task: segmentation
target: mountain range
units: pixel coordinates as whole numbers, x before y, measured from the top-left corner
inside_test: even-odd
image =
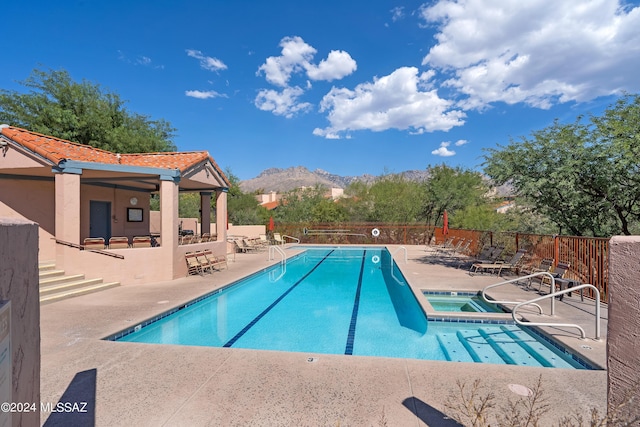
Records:
[[[357,176],[341,176],[319,169],[312,171],[302,166],[297,166],[284,169],[278,168],[270,168],[263,171],[256,177],[248,180],[240,181],[240,187],[245,192],[254,192],[258,190],[265,193],[273,191],[280,193],[286,192],[304,186],[309,187],[318,184],[330,188],[345,188],[354,181],[360,181],[370,183],[379,177],[368,174]],[[410,180],[421,181],[428,179],[428,172],[425,170],[411,170],[396,174],[401,175]]]

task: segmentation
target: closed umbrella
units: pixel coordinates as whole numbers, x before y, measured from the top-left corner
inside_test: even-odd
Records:
[[[270,217],[268,228],[269,231],[273,231],[275,227],[274,226],[274,222],[273,217]]]
[[[443,217],[443,235],[447,235],[449,231],[448,218],[448,214],[446,210],[444,210]]]

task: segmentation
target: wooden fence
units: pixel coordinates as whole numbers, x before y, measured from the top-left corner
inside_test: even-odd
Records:
[[[552,258],[555,264],[562,262],[570,264],[570,268],[565,277],[576,279],[583,283],[590,283],[597,287],[601,294],[601,300],[606,303],[608,299],[608,273],[609,239],[572,236],[561,236],[543,235],[509,232],[499,232],[459,229],[450,229],[446,237],[442,233],[442,228],[416,224],[360,223],[346,223],[338,224],[278,224],[275,231],[299,239],[301,243],[314,244],[391,244],[414,245],[441,244],[446,238],[463,238],[472,241],[468,255],[476,255],[484,245],[504,245],[507,256],[520,249],[526,249],[529,262],[535,264],[544,258]],[[585,290],[585,296],[593,297],[590,290]]]

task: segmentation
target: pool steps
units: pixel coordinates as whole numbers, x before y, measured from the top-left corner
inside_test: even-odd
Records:
[[[114,282],[104,283],[102,278],[96,278],[86,279],[84,274],[65,275],[64,270],[56,269],[54,261],[44,261],[39,263],[39,294],[40,304],[42,305],[86,294],[100,291],[114,287],[119,286],[120,282]]]
[[[448,361],[487,363],[503,363],[524,366],[570,368],[574,368],[550,349],[538,342],[524,331],[513,325],[505,325],[497,327],[487,327],[476,330],[460,330],[456,332],[444,333],[438,333],[436,337],[445,356]]]

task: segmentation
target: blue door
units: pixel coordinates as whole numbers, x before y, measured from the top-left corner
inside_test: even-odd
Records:
[[[97,201],[90,201],[90,237],[103,237],[107,242],[111,235],[111,202]]]

